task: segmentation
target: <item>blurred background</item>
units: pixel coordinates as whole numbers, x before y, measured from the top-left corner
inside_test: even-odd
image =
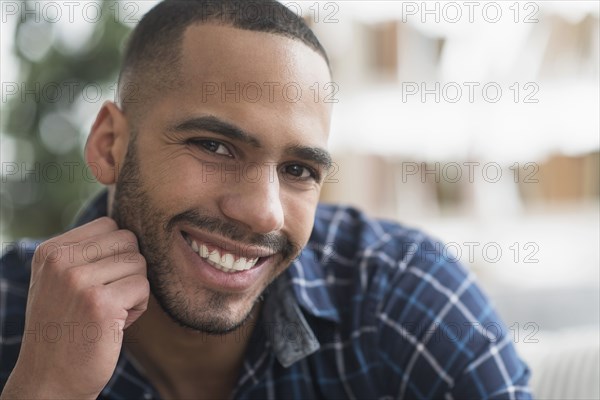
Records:
[[[502,316],[517,346],[533,371],[532,384],[537,398],[600,398],[600,295],[600,119],[599,64],[600,52],[599,3],[595,1],[480,2],[322,1],[283,1],[289,8],[305,17],[329,53],[334,73],[331,101],[335,102],[330,144],[336,164],[324,188],[321,200],[357,206],[370,214],[420,228],[447,243],[443,250],[474,271]],[[87,198],[100,189],[82,160],[82,151],[89,129],[103,101],[115,99],[116,81],[124,41],[131,28],[156,1],[59,2],[1,1],[1,134],[0,237],[4,245],[23,236],[41,238],[64,231]]]

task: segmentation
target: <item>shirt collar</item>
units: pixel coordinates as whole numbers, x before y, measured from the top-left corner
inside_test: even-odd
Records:
[[[285,275],[281,275],[269,288],[267,297],[263,309],[262,324],[268,339],[272,344],[275,355],[282,366],[288,367],[299,360],[315,352],[320,348],[320,344],[301,311],[292,291],[291,291]]]
[[[300,308],[308,315],[337,323],[341,322],[337,308],[333,306],[326,282],[323,267],[316,251],[312,250],[317,244],[309,242],[309,246],[305,247],[300,255],[285,272],[278,277],[270,287],[265,304],[263,317],[268,336],[273,345],[274,353],[279,361],[285,368],[319,350],[320,344]]]
[[[315,317],[324,319],[337,323],[341,322],[338,310],[334,305],[332,301],[323,263],[320,260],[319,252],[312,249],[320,245],[309,240],[308,245],[303,249],[301,254],[286,271],[295,295],[296,300],[307,313]]]

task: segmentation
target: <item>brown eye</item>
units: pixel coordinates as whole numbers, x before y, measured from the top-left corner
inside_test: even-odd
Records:
[[[217,141],[211,140],[198,140],[194,142],[201,146],[209,152],[217,154],[231,157],[232,156],[230,152],[225,145]]]
[[[304,166],[297,164],[292,164],[285,167],[284,170],[286,174],[298,180],[316,179],[316,174],[310,169]]]

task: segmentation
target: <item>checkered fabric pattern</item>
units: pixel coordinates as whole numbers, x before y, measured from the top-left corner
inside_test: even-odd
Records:
[[[472,274],[441,250],[440,243],[415,230],[392,223],[370,219],[355,209],[337,206],[319,205],[310,241],[300,256],[266,293],[261,317],[253,331],[243,365],[232,397],[239,399],[430,399],[530,399],[531,395],[528,386],[529,370],[516,354],[509,332],[477,285]],[[4,386],[17,358],[22,337],[31,259],[36,243],[32,241],[20,241],[7,248],[0,264],[0,389]],[[159,399],[159,395],[130,356],[123,350],[116,369],[99,399]],[[106,193],[102,193],[87,209],[78,222],[82,224],[106,213]]]

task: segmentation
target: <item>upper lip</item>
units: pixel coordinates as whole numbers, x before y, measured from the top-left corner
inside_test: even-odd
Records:
[[[180,230],[199,244],[205,244],[211,247],[217,247],[220,251],[232,254],[236,256],[248,258],[255,258],[268,257],[276,254],[274,251],[244,243],[236,242],[217,236],[208,234],[189,227],[185,227]]]

